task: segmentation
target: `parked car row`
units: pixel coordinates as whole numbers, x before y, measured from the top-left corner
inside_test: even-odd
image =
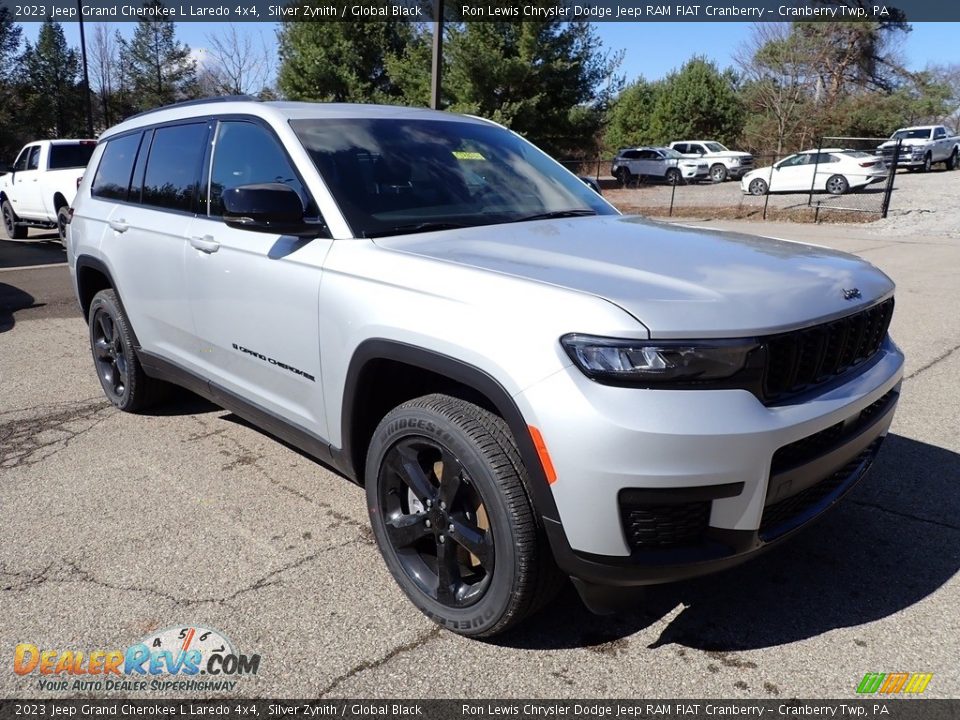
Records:
[[[882,156],[891,164],[896,146],[900,144],[900,151],[897,161],[897,167],[905,167],[910,171],[930,171],[933,164],[942,162],[947,170],[955,170],[960,164],[960,136],[950,135],[944,125],[927,125],[902,128],[894,132],[890,139],[877,148],[877,154]]]
[[[613,161],[610,173],[624,185],[645,180],[663,181],[672,185],[709,179],[718,183],[730,178],[737,179],[753,167],[753,157],[748,153],[732,151],[718,142],[705,140],[672,141],[667,148],[647,146],[621,149]]]

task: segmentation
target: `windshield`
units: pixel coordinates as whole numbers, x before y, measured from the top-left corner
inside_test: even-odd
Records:
[[[684,156],[676,150],[671,148],[665,148],[660,151],[666,157],[672,159],[682,158]]]
[[[615,210],[577,177],[569,173],[532,145],[501,127],[476,122],[414,119],[349,119],[294,120],[290,123],[324,179],[356,236],[371,237],[571,215],[616,214]]]
[[[919,128],[921,129],[900,130],[894,133],[891,139],[929,139],[932,131],[928,128]]]
[[[729,152],[727,148],[719,143],[713,142],[708,142],[704,144],[710,152],[718,153],[719,152]]]

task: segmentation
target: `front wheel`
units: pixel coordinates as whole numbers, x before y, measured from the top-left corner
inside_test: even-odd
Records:
[[[837,174],[829,177],[826,182],[826,188],[829,193],[833,195],[842,195],[847,192],[849,188],[849,184],[845,177]]]
[[[667,170],[665,176],[666,182],[670,185],[679,185],[683,183],[683,177],[681,171],[675,168],[671,168]]]
[[[18,219],[9,201],[5,199],[0,206],[4,228],[9,239],[23,239],[27,237],[27,227],[17,224]]]
[[[728,177],[728,170],[723,164],[717,163],[711,167],[710,172],[711,180],[715,183],[721,183],[726,181]]]
[[[760,178],[756,178],[749,183],[748,188],[751,195],[760,196],[767,194],[768,190],[768,186],[766,182]]]
[[[922,172],[927,173],[931,171],[932,167],[932,157],[930,153],[925,156],[923,165],[921,169]]]
[[[526,472],[513,439],[503,419],[475,405],[449,396],[435,394],[408,401],[387,414],[376,429],[367,454],[365,479],[368,507],[376,541],[390,572],[410,600],[431,620],[459,634],[478,637],[499,634],[537,610],[557,592],[563,579],[553,561],[525,488]]]

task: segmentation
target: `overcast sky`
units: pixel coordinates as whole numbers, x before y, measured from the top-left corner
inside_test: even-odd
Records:
[[[594,25],[608,50],[624,50],[625,56],[620,71],[630,81],[641,75],[649,79],[659,79],[695,54],[702,54],[713,60],[721,69],[733,64],[733,56],[750,33],[751,23],[706,22],[652,23],[625,23],[601,22]],[[903,39],[902,52],[909,69],[918,70],[931,63],[960,63],[960,51],[956,45],[960,34],[960,23],[914,23],[912,31]],[[185,22],[177,25],[178,38],[197,52],[208,45],[207,36],[222,30],[227,23]],[[245,32],[262,35],[269,47],[273,47],[276,25],[271,23],[236,23]],[[65,23],[67,41],[74,46],[80,45],[77,23]],[[131,36],[136,24],[131,22],[110,24],[126,36]],[[40,23],[24,24],[25,37],[33,41],[39,29]],[[85,23],[88,44],[93,23]]]

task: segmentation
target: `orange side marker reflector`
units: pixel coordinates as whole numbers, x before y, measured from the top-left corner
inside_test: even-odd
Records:
[[[541,433],[535,426],[528,425],[528,429],[539,457],[540,461],[549,484],[553,484],[557,478],[556,472],[550,457]]]

